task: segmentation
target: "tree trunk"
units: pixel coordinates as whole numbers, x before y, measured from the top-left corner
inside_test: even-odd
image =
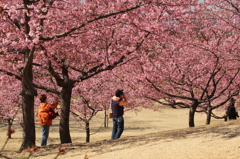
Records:
[[[6,121],[8,121],[8,131],[12,130],[11,129],[11,128],[13,121],[14,118],[10,118]],[[11,138],[11,133],[8,133],[8,138]]]
[[[211,117],[212,109],[210,108],[208,108],[207,115],[206,125],[209,125],[211,121]]]
[[[22,126],[23,128],[23,137],[22,144],[20,148],[20,150],[21,150],[35,146],[35,140],[36,138],[35,133],[35,129],[34,112],[34,95],[30,94],[32,93],[27,93],[27,91],[25,87],[25,85],[23,82],[22,100],[22,104],[23,122]]]
[[[34,96],[38,95],[37,94],[37,92],[34,88],[32,84],[33,78],[32,66],[34,50],[35,50],[35,47],[33,47],[32,50],[27,49],[25,53],[25,60],[24,58],[25,65],[22,71],[22,90],[21,94],[22,98],[22,103],[23,123],[22,125],[23,129],[23,139],[22,144],[20,148],[20,150],[22,150],[30,147],[35,146],[35,141],[36,137],[35,130],[34,109]]]
[[[89,128],[90,124],[88,121],[85,123],[86,133],[86,142],[89,143],[90,141],[90,126]]]
[[[60,136],[60,138],[61,144],[68,143],[72,143],[70,134],[69,123],[69,121],[70,105],[72,90],[73,86],[72,85],[68,85],[68,86],[62,88],[62,90],[60,96],[61,104],[60,102],[61,107],[60,124],[59,130]]]
[[[227,115],[224,116],[224,120],[226,123],[227,119]]]
[[[195,104],[191,106],[189,113],[189,127],[195,127],[194,118],[197,106],[197,104]]]
[[[108,128],[108,116],[106,108],[104,111],[104,127],[107,128]]]

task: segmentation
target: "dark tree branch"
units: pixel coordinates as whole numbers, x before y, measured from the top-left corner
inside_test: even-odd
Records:
[[[240,9],[230,1],[228,0],[225,1],[230,4],[238,13],[240,13]]]
[[[9,76],[12,76],[16,79],[21,81],[22,79],[22,77],[11,72],[5,71],[7,70],[0,69],[0,72],[2,72]]]
[[[94,19],[86,21],[85,23],[81,24],[76,27],[71,29],[68,31],[54,36],[48,37],[40,37],[40,41],[41,40],[47,41],[52,40],[56,38],[59,38],[67,36],[77,30],[82,28],[86,26],[86,25],[99,20],[102,19],[103,19],[116,15],[128,12],[138,8],[144,5],[144,3],[141,3],[137,5],[126,9],[124,10],[119,11],[111,13],[105,15],[101,15],[97,17],[94,18]]]
[[[42,85],[40,85],[33,83],[33,86],[36,88],[44,90],[47,92],[50,92],[55,94],[60,95],[61,92],[56,90],[57,89],[51,89],[53,88],[46,87]]]
[[[153,89],[154,87],[156,91],[157,89],[157,91],[162,93],[170,97],[174,97],[175,98],[188,100],[192,101],[196,101],[196,99],[184,96],[171,94],[164,91],[158,88],[152,81],[147,78],[146,79],[153,87]]]
[[[95,75],[100,73],[104,71],[111,70],[117,67],[118,66],[120,65],[118,64],[124,63],[124,59],[126,58],[126,55],[130,55],[131,54],[137,50],[141,47],[145,39],[150,33],[147,33],[144,37],[140,42],[141,43],[137,43],[134,50],[132,51],[127,52],[125,55],[123,55],[116,61],[111,65],[109,65],[104,68],[101,67],[105,65],[102,63],[101,63],[98,65],[92,68],[86,72],[86,75],[79,76],[74,82],[80,82],[94,76]]]
[[[85,120],[80,116],[76,113],[70,110],[70,111],[73,115],[77,117],[81,120],[85,122]]]
[[[171,103],[171,102],[166,103],[161,101],[162,100],[157,99],[147,96],[144,97],[148,99],[149,99],[158,103],[162,105],[174,107],[172,108],[175,108],[175,106],[178,106],[182,108],[189,108],[191,107],[187,104],[182,102],[177,102],[175,101]]]
[[[61,78],[57,72],[55,72],[52,66],[52,64],[50,60],[47,60],[47,64],[48,68],[47,69],[52,76],[56,79],[58,85],[60,86],[64,86],[65,84],[64,80]],[[47,51],[45,47],[42,45],[40,45],[41,49],[44,50],[44,54],[47,59],[48,59]]]
[[[33,76],[29,74],[33,74],[28,71],[32,71],[33,53],[34,55],[35,50],[35,46],[33,46],[31,50],[27,51],[25,55],[25,60],[26,60],[24,68],[23,66],[22,75],[22,79],[26,85],[31,94],[35,95],[36,97],[37,93],[37,90],[34,88],[31,77],[28,76]]]

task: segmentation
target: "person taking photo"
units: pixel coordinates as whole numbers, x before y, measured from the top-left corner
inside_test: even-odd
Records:
[[[124,111],[124,105],[128,104],[128,101],[126,95],[125,95],[123,90],[118,90],[115,92],[115,96],[113,96],[111,102],[112,116],[113,124],[112,135],[112,139],[115,139],[120,138],[121,134],[123,133],[124,127],[124,117],[123,119]]]

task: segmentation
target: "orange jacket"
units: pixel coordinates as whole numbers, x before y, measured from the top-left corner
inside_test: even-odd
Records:
[[[52,109],[55,109],[57,107],[58,103],[59,102],[56,102],[52,104],[44,103],[40,103],[40,107],[38,113],[38,115],[39,125],[43,126],[41,125],[52,125],[52,120],[48,118],[48,112],[50,111],[50,107],[52,107]]]

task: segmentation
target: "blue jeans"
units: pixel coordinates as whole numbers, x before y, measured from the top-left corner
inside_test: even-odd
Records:
[[[115,139],[120,138],[121,134],[123,133],[124,127],[124,119],[121,115],[120,117],[115,117],[111,118],[113,119],[113,124],[112,135],[112,139]]]
[[[49,135],[49,131],[50,125],[44,125],[40,126],[42,127],[42,135],[41,146],[46,146],[47,144],[47,140]]]

